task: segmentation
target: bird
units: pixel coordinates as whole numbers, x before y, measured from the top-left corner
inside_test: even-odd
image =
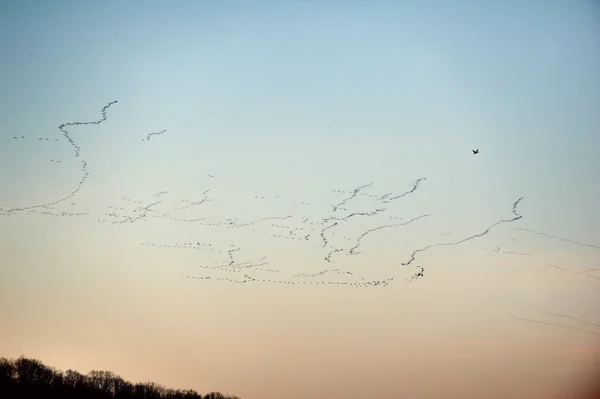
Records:
[[[477,150],[472,150],[473,154],[475,155],[479,153],[479,149],[475,149]]]

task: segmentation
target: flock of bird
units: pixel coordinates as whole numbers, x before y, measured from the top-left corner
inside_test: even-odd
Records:
[[[217,200],[208,188],[195,199],[178,199],[178,206],[167,200],[171,194],[167,191],[159,191],[145,199],[121,197],[118,204],[109,205],[103,216],[94,218],[98,223],[127,224],[163,220],[197,226],[210,231],[209,238],[218,233],[227,234],[239,229],[246,237],[251,234],[264,234],[265,230],[271,230],[268,239],[287,241],[296,245],[305,253],[318,254],[323,265],[319,270],[310,273],[294,271],[286,275],[281,267],[272,266],[267,256],[243,255],[247,252],[234,243],[204,242],[196,239],[178,243],[142,242],[140,246],[152,249],[196,251],[202,263],[195,266],[206,274],[186,275],[189,280],[221,281],[239,284],[320,285],[360,288],[384,287],[399,279],[397,273],[380,279],[369,278],[363,270],[351,270],[347,265],[348,261],[359,256],[368,248],[365,241],[373,236],[412,225],[432,216],[428,213],[402,217],[391,214],[390,207],[410,195],[417,195],[420,187],[426,182],[427,177],[419,177],[403,192],[372,193],[374,181],[349,190],[331,189],[332,193],[341,198],[324,207],[321,215],[297,215],[290,213],[245,220],[234,218],[215,219],[204,207]],[[79,161],[79,182],[65,194],[45,203],[10,208],[0,207],[0,218],[22,214],[62,217],[89,217],[91,212],[74,212],[68,208],[77,205],[73,201],[65,208],[67,201],[75,197],[87,181],[91,173],[86,160],[82,158],[82,149],[69,132],[73,129],[85,125],[98,125],[107,122],[107,111],[119,102],[113,100],[101,109],[101,117],[94,121],[62,123],[57,127],[61,135],[57,138],[36,137],[38,141],[65,141],[71,149],[73,157]],[[498,220],[477,232],[460,238],[433,243],[415,249],[404,259],[397,259],[396,271],[410,266],[413,271],[404,281],[412,281],[424,276],[425,267],[417,263],[419,256],[430,249],[458,245],[483,237],[499,225],[515,223],[524,217],[517,212],[522,196],[512,204],[512,217]],[[545,312],[549,316],[577,322],[584,327],[571,326],[547,321],[511,316],[515,320],[552,326],[600,335],[600,325],[567,315]],[[593,249],[600,249],[600,245],[585,243],[533,230],[517,227],[516,230]],[[582,271],[557,265],[546,265],[551,269],[575,274],[600,281],[600,267]],[[534,253],[502,250],[497,246],[491,251],[502,254],[531,257]],[[153,138],[165,134],[167,130],[147,134],[141,141],[148,142]],[[298,205],[317,210],[318,204],[300,199]],[[202,217],[190,217],[188,213],[197,210],[202,211]],[[28,136],[12,136],[13,141],[27,141]],[[254,200],[265,200],[265,195],[255,195]],[[439,235],[448,238],[452,233],[444,232]],[[62,163],[60,159],[49,159],[54,163]],[[479,155],[479,149],[473,149],[473,155]],[[279,196],[266,196],[279,201]],[[207,174],[208,178],[215,179],[215,175]]]
[[[254,260],[239,260],[238,256],[241,249],[236,246],[219,248],[218,243],[185,243],[181,244],[141,243],[148,247],[192,250],[222,255],[222,259],[215,259],[211,265],[199,265],[200,269],[230,273],[226,276],[187,276],[196,279],[213,279],[238,283],[317,284],[337,285],[353,287],[382,287],[390,284],[398,276],[391,276],[381,279],[369,279],[359,273],[342,269],[346,260],[343,256],[358,257],[365,251],[365,241],[372,236],[408,226],[430,217],[429,213],[419,214],[404,218],[390,214],[390,206],[410,195],[417,195],[421,185],[426,183],[427,177],[419,177],[403,192],[372,193],[374,182],[361,185],[349,190],[333,189],[332,193],[342,198],[329,205],[329,211],[312,217],[295,215],[291,213],[248,220],[239,220],[235,218],[217,219],[208,217],[211,213],[204,213],[202,217],[187,217],[185,213],[207,205],[216,199],[211,196],[211,189],[205,190],[198,199],[179,200],[180,206],[167,205],[168,191],[161,191],[144,200],[122,197],[119,204],[110,205],[102,217],[95,218],[98,223],[129,224],[162,219],[190,224],[215,231],[221,229],[247,229],[246,234],[255,233],[260,226],[275,231],[270,237],[277,240],[284,240],[302,245],[305,251],[321,253],[322,269],[313,273],[296,273],[288,278],[276,278],[270,275],[262,278],[252,273],[259,271],[266,273],[280,273],[281,269],[269,267],[265,257]],[[99,119],[92,121],[79,121],[63,123],[57,127],[61,135],[52,141],[64,140],[71,147],[73,157],[79,161],[80,180],[69,192],[49,202],[13,208],[0,208],[0,216],[12,216],[24,213],[52,216],[89,216],[90,212],[75,212],[59,207],[77,195],[90,176],[87,161],[82,158],[82,150],[71,134],[71,130],[84,125],[97,125],[107,122],[107,112],[119,102],[113,100],[101,109]],[[524,197],[520,197],[512,205],[513,218],[499,220],[478,232],[461,238],[429,244],[413,250],[406,259],[398,261],[398,269],[410,266],[415,272],[404,280],[411,281],[424,276],[425,267],[417,263],[418,256],[424,252],[437,247],[454,246],[482,237],[499,225],[517,222],[524,217],[517,213],[517,208]],[[598,245],[579,243],[572,240],[521,228],[522,231],[600,249]],[[165,134],[167,130],[147,134],[141,141],[148,142],[153,138]],[[531,257],[533,253],[502,251],[497,246],[495,252]],[[297,201],[303,206],[313,207],[313,201]],[[370,222],[370,227],[358,232],[354,226],[366,226]],[[26,140],[27,136],[13,136],[12,140]],[[265,195],[255,195],[255,199],[265,199]],[[472,149],[473,155],[479,155],[479,149]],[[51,138],[37,137],[48,142]],[[51,162],[63,162],[52,158]],[[440,233],[445,237],[452,233]],[[335,263],[341,266],[328,267]],[[206,175],[214,180],[214,175]]]
[[[142,141],[150,141],[151,137],[154,136],[161,135],[167,132],[166,130],[161,130],[163,131],[151,133],[147,135],[145,139],[142,139]]]
[[[74,157],[80,160],[80,180],[70,192],[58,199],[41,204],[32,205],[28,206],[11,208],[0,208],[0,215],[9,216],[26,211],[40,213],[39,209],[43,209],[42,213],[48,214],[52,214],[52,207],[72,198],[79,192],[87,180],[90,174],[87,167],[87,161],[80,159],[81,151],[80,147],[72,137],[68,130],[72,127],[88,125],[99,125],[107,120],[107,110],[119,101],[112,101],[101,109],[101,118],[95,121],[79,122],[81,121],[63,123],[57,127],[62,134],[62,138],[69,143],[73,151]],[[21,136],[21,139],[25,139],[25,136]],[[56,138],[53,140],[57,141],[60,139]],[[16,136],[12,138],[17,139]],[[42,140],[42,138],[37,139]]]
[[[239,283],[318,284],[339,285],[353,287],[373,287],[386,286],[397,278],[393,276],[384,279],[370,280],[355,272],[340,273],[338,268],[325,267],[332,263],[345,263],[338,259],[340,255],[357,256],[362,254],[363,241],[366,237],[391,229],[410,225],[432,215],[423,214],[404,219],[397,216],[385,216],[387,205],[417,191],[425,178],[415,179],[412,188],[400,193],[373,194],[363,191],[374,184],[363,185],[348,191],[340,190],[332,190],[345,196],[342,200],[330,205],[331,212],[321,217],[301,217],[290,214],[241,221],[235,218],[211,220],[205,217],[197,218],[184,218],[176,215],[180,212],[209,203],[215,199],[209,196],[210,190],[206,190],[201,198],[193,201],[181,200],[183,205],[168,209],[161,209],[161,197],[169,194],[161,191],[145,201],[129,198],[120,199],[126,204],[109,206],[110,210],[100,222],[118,224],[144,222],[154,219],[166,219],[177,222],[192,223],[196,226],[213,229],[213,237],[221,229],[246,229],[246,235],[255,233],[258,226],[281,231],[271,235],[272,238],[293,241],[304,246],[304,250],[322,253],[323,269],[311,274],[296,273],[289,279],[268,277],[260,278],[251,273],[257,270],[276,274],[282,270],[274,268],[264,269],[266,257],[257,263],[250,261],[241,261],[233,256],[233,251],[221,248],[215,243],[141,243],[145,246],[220,253],[223,257],[214,261],[212,265],[201,265],[202,269],[211,269],[234,274],[236,277],[219,277],[214,279]],[[497,221],[480,232],[461,239],[433,244],[414,250],[406,261],[398,263],[398,267],[412,265],[415,261],[418,254],[435,247],[457,245],[486,235],[495,227],[503,223],[512,223],[522,218],[516,210],[521,198],[513,204],[512,210],[515,217]],[[385,222],[362,231],[349,228],[349,222],[356,222],[355,225],[366,225],[367,219],[376,217]],[[352,211],[353,201],[359,198],[366,199],[367,203],[371,203],[372,209]],[[420,265],[413,265],[417,271],[406,280],[411,281],[422,276],[425,269]],[[347,277],[343,281],[338,278],[331,280],[327,276],[341,276]],[[341,239],[333,240],[336,232]],[[309,204],[306,200],[300,203]]]

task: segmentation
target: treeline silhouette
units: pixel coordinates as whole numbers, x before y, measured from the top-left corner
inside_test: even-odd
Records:
[[[110,398],[145,399],[240,399],[239,397],[214,392],[202,395],[193,390],[179,390],[169,389],[152,382],[140,383],[132,383],[109,371],[92,371],[86,375],[70,369],[65,372],[60,371],[45,365],[38,360],[21,357],[15,360],[0,358],[0,398],[5,399],[33,398],[40,399],[83,399],[106,399]]]

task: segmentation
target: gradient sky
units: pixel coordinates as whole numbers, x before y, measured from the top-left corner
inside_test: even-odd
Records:
[[[106,1],[3,1],[0,11],[0,357],[34,357],[59,369],[110,370],[131,381],[154,381],[169,387],[232,393],[245,399],[354,398],[563,398],[578,387],[600,355],[600,9],[593,1],[314,1],[310,2]],[[233,249],[234,262],[266,263],[246,269],[252,277],[305,284],[219,281],[244,275],[208,268],[228,262],[227,251]],[[320,234],[324,218],[371,211],[387,208],[377,215],[352,217],[330,231],[328,246],[342,249],[327,260]],[[101,120],[101,109],[114,100],[101,124],[63,127],[80,148],[80,158],[58,127],[63,123]],[[360,241],[360,255],[346,255],[366,230],[419,218],[408,224],[376,230]],[[333,207],[357,187],[373,183],[362,192],[334,214]],[[394,277],[389,285],[361,289],[352,284]],[[387,204],[372,199],[391,193],[391,197],[410,191],[422,177],[415,191]],[[144,213],[135,208],[156,202],[143,220],[126,219]],[[441,244],[417,253],[411,265],[404,265],[415,250]],[[76,189],[85,171],[90,174],[72,197],[63,199]],[[485,232],[489,233],[457,245],[448,245]],[[194,248],[172,247],[190,242]],[[410,280],[420,269],[425,276]]]

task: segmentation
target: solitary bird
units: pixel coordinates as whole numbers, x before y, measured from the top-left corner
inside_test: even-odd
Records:
[[[472,151],[474,155],[479,153],[479,149],[475,149],[477,150],[472,150]]]

